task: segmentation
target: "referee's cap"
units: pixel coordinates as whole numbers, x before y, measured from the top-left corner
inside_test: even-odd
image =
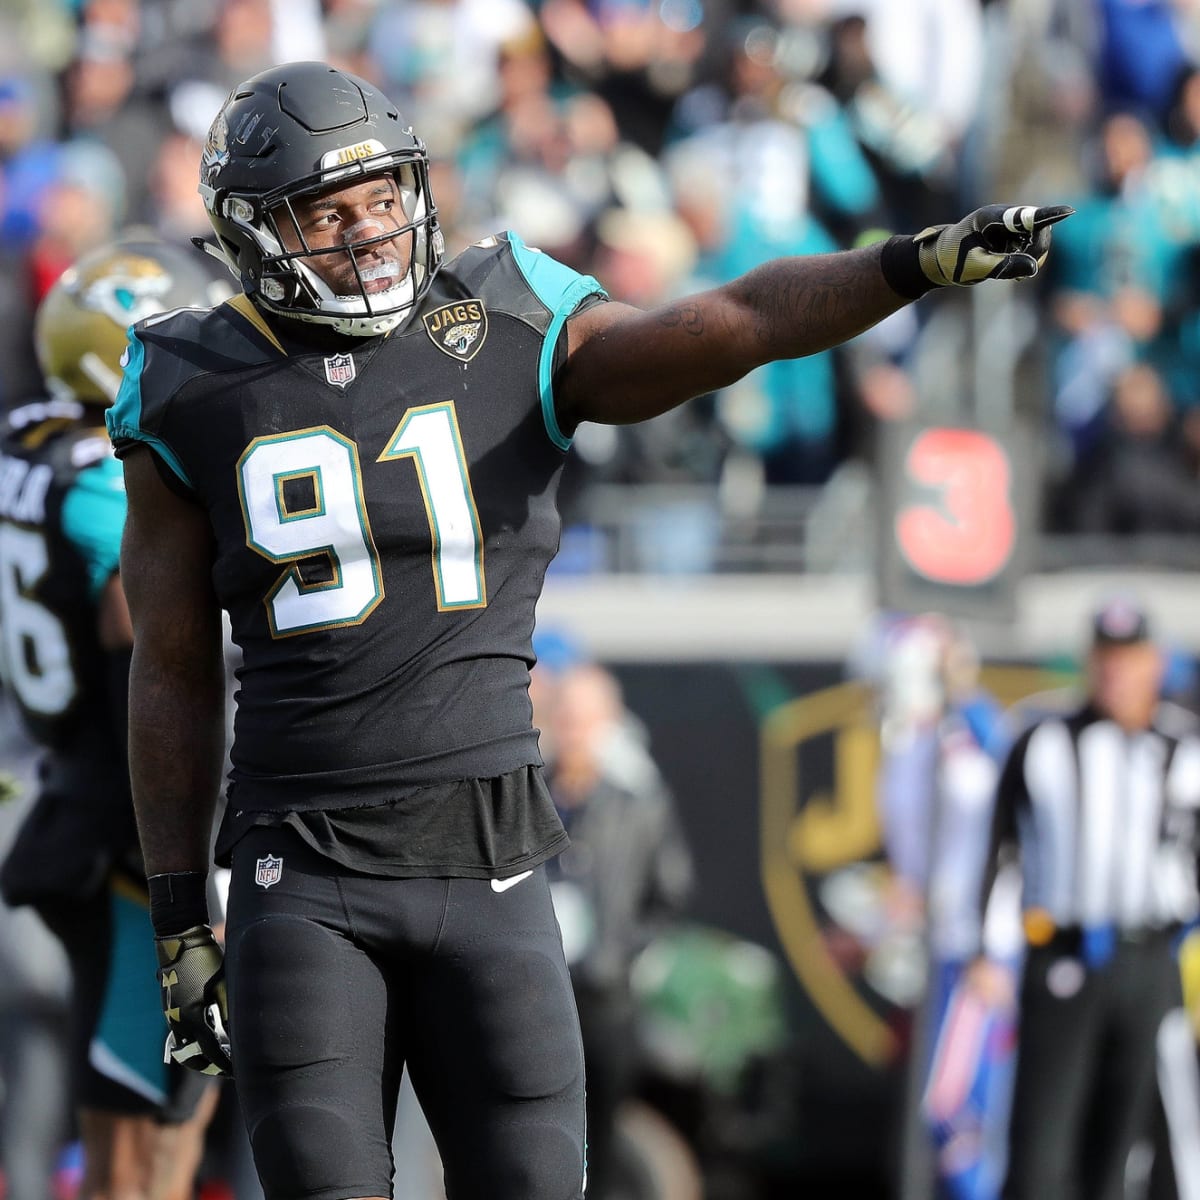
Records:
[[[1095,610],[1092,620],[1092,639],[1094,645],[1119,645],[1140,643],[1151,639],[1151,624],[1148,614],[1142,605],[1130,597],[1114,597],[1105,601]]]

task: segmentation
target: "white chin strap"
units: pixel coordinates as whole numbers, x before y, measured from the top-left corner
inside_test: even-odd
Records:
[[[412,308],[415,289],[411,271],[392,287],[372,294],[351,296],[334,293],[306,264],[297,259],[295,266],[320,298],[323,306],[320,312],[295,309],[282,310],[291,318],[312,323],[324,324],[347,336],[373,336],[393,330],[407,318]],[[388,311],[372,314],[364,311],[366,305],[377,306]],[[360,270],[364,281],[372,278],[368,270]]]

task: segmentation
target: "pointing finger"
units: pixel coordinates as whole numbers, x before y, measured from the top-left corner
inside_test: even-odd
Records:
[[[1066,205],[1057,205],[1038,208],[1033,212],[1032,221],[1032,229],[1036,230],[1041,229],[1061,221],[1075,212],[1074,208]]]

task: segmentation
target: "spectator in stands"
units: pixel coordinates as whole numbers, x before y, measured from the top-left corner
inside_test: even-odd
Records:
[[[851,245],[861,233],[883,222],[882,199],[871,167],[862,153],[844,110],[829,92],[798,71],[778,28],[758,18],[743,18],[733,22],[722,34],[723,70],[719,79],[690,90],[677,104],[672,120],[673,141],[690,138],[714,156],[716,170],[732,171],[723,180],[738,179],[737,189],[759,225],[776,228],[814,217],[842,245]]]
[[[1166,313],[1186,261],[1162,222],[1162,212],[1145,185],[1154,150],[1146,122],[1133,113],[1114,113],[1103,121],[1093,147],[1094,174],[1091,192],[1074,200],[1077,222],[1059,244],[1062,253],[1049,271],[1049,301],[1053,321],[1061,340],[1053,361],[1054,418],[1068,440],[1072,458],[1086,451],[1097,430],[1097,423],[1116,374],[1139,358],[1162,352]]]
[[[165,137],[158,147],[150,178],[149,203],[141,216],[144,223],[153,226],[165,240],[184,244],[193,236],[205,234],[209,226],[202,199],[195,186],[195,164],[202,150],[202,144],[185,132],[176,130]]]
[[[57,146],[40,127],[47,122],[40,112],[34,82],[19,75],[0,77],[0,243],[6,248],[23,248],[33,238],[37,227],[37,209],[40,198],[55,176],[58,163]]]
[[[831,57],[825,80],[845,108],[859,141],[868,149],[887,190],[889,202],[900,224],[933,220],[959,186],[960,148],[976,113],[984,67],[982,18],[978,0],[924,0],[898,5],[887,0],[829,0],[824,6],[833,20]],[[954,53],[943,53],[936,48],[954,46]]]
[[[963,1012],[964,972],[979,942],[972,918],[983,879],[991,826],[992,798],[1007,740],[1001,706],[980,682],[978,650],[963,630],[939,613],[891,617],[883,632],[878,677],[881,758],[877,794],[891,879],[888,916],[898,932],[922,931],[929,956],[925,1006],[913,1018],[927,1023],[914,1031],[914,1046],[922,1059],[914,1066],[930,1076],[922,1110],[937,1151],[938,1196],[948,1200],[996,1200],[1003,1171],[1003,1146],[1012,1062],[1005,1041],[1011,1041],[1010,1012],[992,1003],[965,1016],[971,1033],[955,1027]]]
[[[112,235],[124,212],[124,178],[120,164],[104,144],[76,141],[65,144],[58,152],[55,177],[40,197],[36,216],[37,228],[26,257],[25,265],[33,303],[38,304],[65,269],[86,251],[99,245]]]
[[[621,1194],[616,1188],[618,1165],[614,1155],[614,1129],[618,1109],[636,1084],[635,1024],[630,974],[634,957],[656,930],[682,909],[691,884],[691,862],[669,793],[645,745],[638,723],[625,709],[615,676],[597,664],[576,662],[534,688],[532,695],[541,702],[534,718],[545,727],[544,750],[548,763],[547,781],[558,812],[571,837],[571,845],[551,866],[551,887],[580,1015],[587,1075],[588,1195],[607,1200]]]
[[[536,32],[534,18],[523,0],[418,0],[408,4],[380,4],[369,38],[369,49],[376,65],[375,76],[426,140],[448,153],[498,104],[501,88],[500,50],[505,44]]]
[[[688,5],[651,4],[644,0],[543,0],[538,13],[544,30],[564,65],[568,80],[592,88],[609,102],[626,137],[655,156],[661,151],[671,109],[680,95],[693,83],[706,48],[706,27],[719,28],[726,5],[719,0],[700,0]]]
[[[1067,527],[1080,532],[1136,535],[1200,532],[1200,480],[1183,439],[1163,378],[1152,366],[1142,363],[1123,368],[1114,381],[1101,432],[1094,448],[1082,461],[1066,489]]]
[[[170,120],[159,97],[140,89],[135,60],[139,34],[138,6],[120,0],[104,4],[93,1],[81,9],[77,57],[70,63],[63,77],[63,127],[68,139],[89,141],[105,147],[120,162],[123,178],[122,189],[131,212],[142,211],[148,178],[159,141],[170,130]]]
[[[703,252],[697,272],[704,281],[720,284],[748,270],[762,255],[815,254],[836,250],[840,244],[814,210],[832,214],[847,238],[877,221],[880,198],[873,175],[833,98],[821,87],[788,79],[779,50],[778,31],[761,21],[741,20],[727,30],[727,69],[724,83],[690,93],[677,109],[675,127],[691,133],[672,147],[667,157],[678,207],[698,235]],[[718,419],[730,439],[760,460],[766,484],[820,484],[827,480],[837,462],[838,386],[833,351],[804,358],[773,363],[754,372],[717,397]]]
[[[500,47],[500,98],[498,108],[467,137],[459,153],[472,223],[484,233],[504,224],[522,228],[536,245],[577,266],[586,267],[596,219],[612,207],[661,212],[669,207],[669,195],[662,169],[654,158],[622,136],[609,103],[592,91],[567,92],[554,85],[550,57],[544,40],[535,28]]]
[[[577,268],[585,269],[590,249],[587,204],[576,192],[567,176],[572,150],[562,97],[553,86],[550,62],[543,38],[535,32],[504,42],[499,51],[499,106],[465,138],[457,156],[464,180],[465,216],[477,237],[502,227],[528,228],[531,243]]]
[[[274,15],[270,0],[220,0],[213,32],[213,46],[215,53],[213,80],[228,88],[252,74],[272,65],[276,59],[274,40]]]
[[[1165,118],[1171,103],[1175,80],[1190,62],[1180,27],[1183,5],[1169,0],[1096,0],[1096,72],[1101,96],[1107,109],[1133,108],[1148,112],[1160,121]]]
[[[28,247],[37,235],[39,210],[55,179],[59,164],[58,145],[40,134],[41,117],[34,83],[21,75],[0,76],[0,404],[38,391],[40,378],[32,346],[34,285],[26,266]]]

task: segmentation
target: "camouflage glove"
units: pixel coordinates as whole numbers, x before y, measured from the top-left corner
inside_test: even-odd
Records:
[[[934,287],[973,285],[989,279],[1023,279],[1035,276],[1049,254],[1051,235],[1050,226],[1075,212],[1068,206],[1043,207],[990,205],[976,210],[955,224],[932,226],[911,237],[892,238],[884,247],[881,263],[886,280],[897,293],[913,300]]]
[[[173,1060],[189,1069],[208,1075],[232,1075],[230,1045],[227,1029],[227,1008],[223,953],[208,925],[194,925],[176,936],[155,938],[163,1009],[169,1028],[164,1061]]]

